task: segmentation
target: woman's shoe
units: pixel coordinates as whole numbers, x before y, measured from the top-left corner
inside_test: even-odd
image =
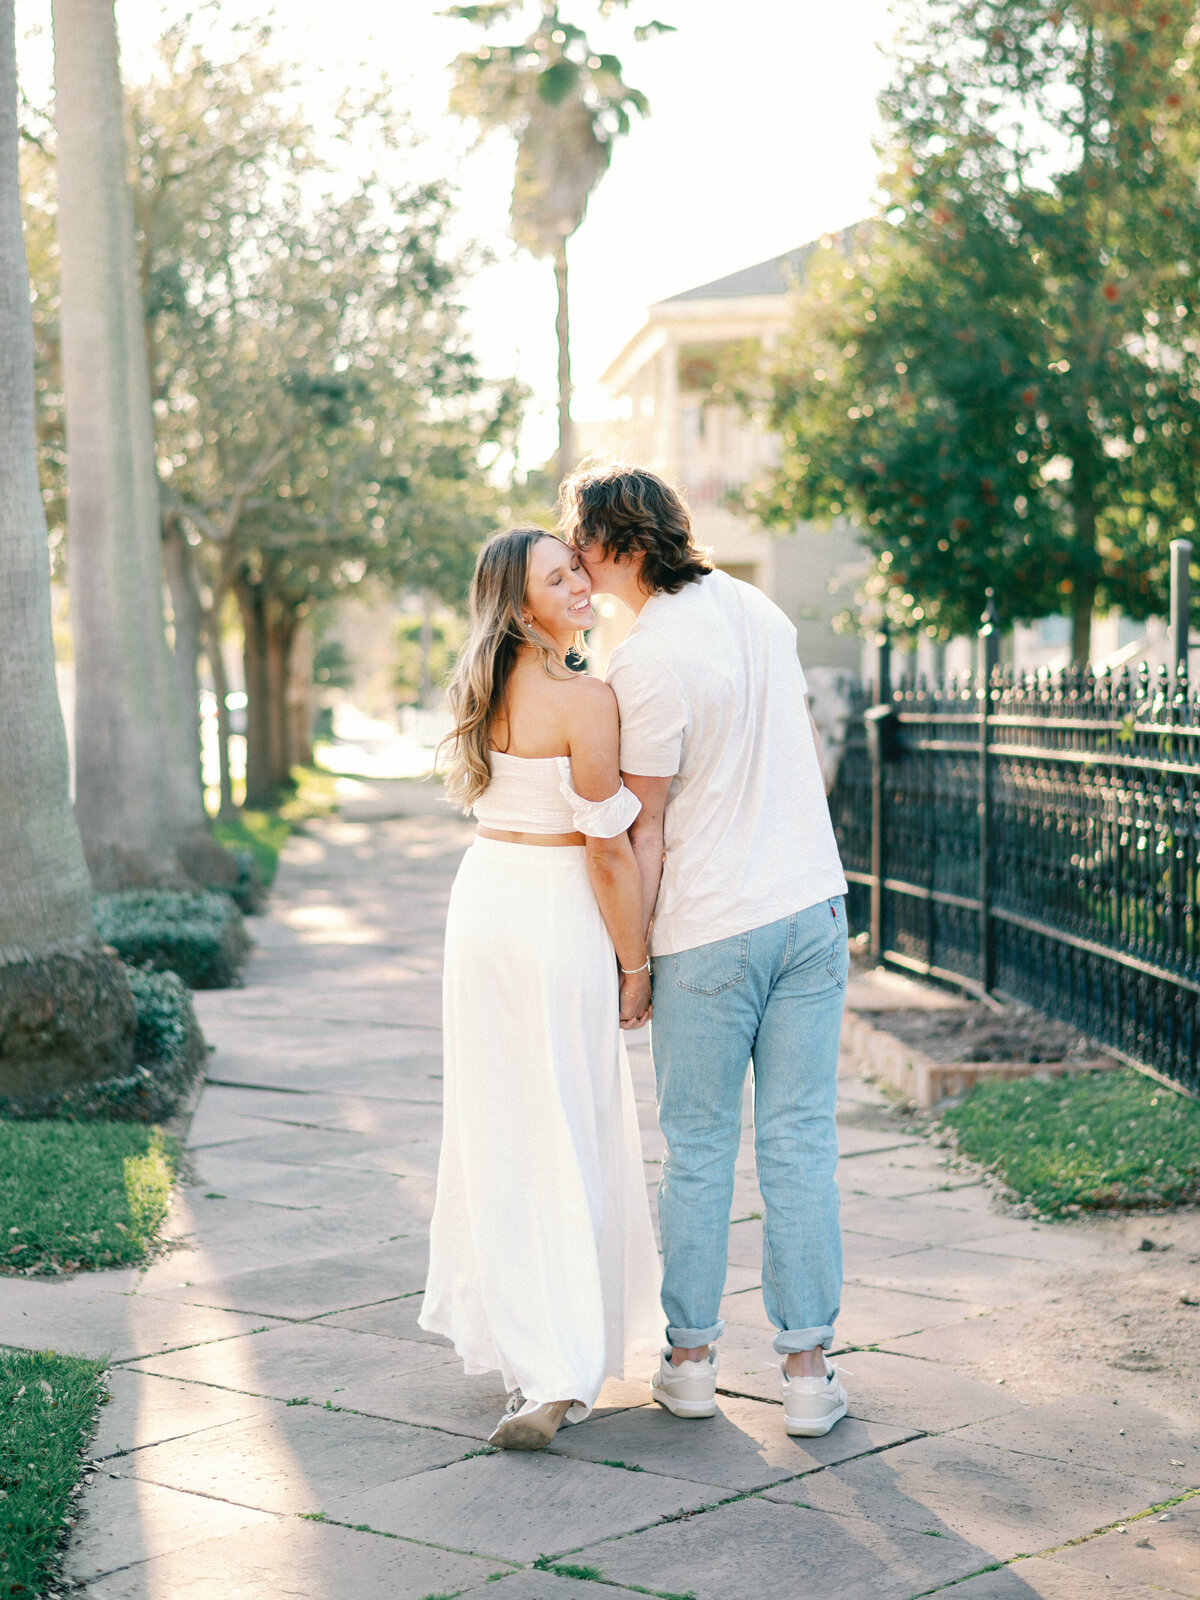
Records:
[[[574,1402],[570,1400],[539,1403],[524,1400],[519,1390],[510,1397],[508,1409],[488,1440],[489,1444],[500,1449],[530,1451],[544,1449],[554,1437]]]

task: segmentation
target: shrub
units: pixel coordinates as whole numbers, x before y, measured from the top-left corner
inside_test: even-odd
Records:
[[[50,1592],[73,1492],[83,1470],[83,1451],[92,1433],[97,1406],[101,1398],[103,1362],[51,1352],[0,1351],[0,1555],[0,1597],[32,1597]]]
[[[192,988],[221,988],[236,983],[250,943],[241,913],[227,895],[210,891],[133,890],[95,896],[96,921],[102,940],[115,948],[127,964],[175,972]]]
[[[207,1050],[188,988],[175,973],[126,968],[137,1011],[133,1072],[62,1090],[35,1102],[16,1103],[0,1099],[0,1116],[18,1119],[49,1118],[86,1120],[104,1118],[128,1121],[153,1122],[171,1116],[185,1100],[201,1073]]]

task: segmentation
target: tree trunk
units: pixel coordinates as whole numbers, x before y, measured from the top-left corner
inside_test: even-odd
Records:
[[[90,888],[81,840],[70,806],[66,741],[55,680],[45,519],[37,473],[34,414],[33,336],[18,187],[17,91],[13,0],[0,0],[0,483],[0,736],[0,1093],[0,1098],[30,1103],[59,1088],[126,1073],[132,1068],[135,1009],[124,970],[113,954],[100,946],[92,916]]]
[[[268,594],[264,608],[266,625],[266,671],[268,694],[268,735],[271,775],[277,793],[290,786],[293,757],[290,734],[288,697],[292,648],[297,620],[295,607],[289,602]]]
[[[273,776],[270,739],[270,694],[267,663],[267,636],[265,593],[263,583],[244,574],[235,580],[234,586],[243,624],[243,655],[247,698],[246,719],[246,806],[257,809],[272,807],[278,799],[278,791]]]
[[[176,774],[172,787],[178,808],[173,835],[180,860],[191,879],[204,886],[231,889],[238,881],[237,859],[214,839],[204,806],[199,706],[199,661],[205,617],[198,590],[191,551],[178,518],[169,514],[162,523],[162,559],[170,589],[174,619],[174,653],[167,656],[174,699],[164,710],[164,749],[170,734],[187,742],[186,763],[173,756]],[[193,806],[193,795],[199,799],[198,808]]]
[[[133,426],[141,403],[133,377],[136,361],[145,362],[141,317],[132,323],[128,287],[135,265],[112,0],[54,0],[62,347],[68,455],[68,565],[76,665],[76,809],[88,865],[98,888],[179,884],[186,881],[175,847],[172,803],[162,751],[162,585],[148,577],[147,547],[159,548],[159,526],[147,495],[145,453],[149,424]]]
[[[216,703],[219,780],[219,797],[218,820],[225,822],[235,820],[238,812],[233,800],[229,760],[229,712],[227,702],[229,690],[220,634],[220,616],[222,596],[218,591],[214,591],[211,609],[206,616],[204,632],[206,654],[212,678]]]
[[[294,630],[288,670],[287,690],[288,744],[290,757],[293,765],[309,766],[313,764],[313,729],[314,713],[313,690],[313,646],[312,631],[307,615],[298,616]]]
[[[171,513],[163,518],[162,540],[163,562],[171,598],[174,620],[174,673],[179,719],[188,742],[190,763],[202,779],[199,709],[199,663],[204,625],[204,613],[196,581],[191,551],[179,519]]]
[[[572,390],[569,345],[568,285],[566,249],[566,238],[562,237],[555,252],[554,264],[557,293],[558,392],[559,436],[558,473],[560,481],[576,466],[573,422],[570,415],[570,407]]]
[[[1097,585],[1096,550],[1097,508],[1088,480],[1089,474],[1081,465],[1082,451],[1074,461],[1072,502],[1075,542],[1079,550],[1071,597],[1072,638],[1071,653],[1072,664],[1081,667],[1088,665],[1091,654],[1091,629]]]

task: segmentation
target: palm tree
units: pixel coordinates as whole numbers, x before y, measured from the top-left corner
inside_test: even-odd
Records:
[[[92,918],[90,889],[80,836],[71,811],[65,734],[57,696],[51,630],[46,527],[37,470],[34,419],[33,335],[19,196],[14,0],[0,0],[0,479],[5,487],[0,499],[0,1097],[23,1102],[68,1085],[130,1071],[135,1015],[127,979],[114,954],[100,946]]]
[[[208,836],[194,749],[182,721],[177,682],[164,631],[162,539],[144,328],[112,0],[54,0],[59,252],[61,275],[62,365],[67,427],[68,569],[77,679],[76,720],[77,815],[92,879],[98,888],[183,883],[189,868],[207,882],[233,881],[233,863]]]
[[[553,258],[557,291],[559,475],[563,476],[576,464],[571,418],[567,242],[584,220],[589,198],[610,164],[614,140],[630,131],[632,111],[645,116],[650,108],[644,95],[623,82],[621,63],[614,55],[594,53],[583,31],[561,17],[559,0],[541,0],[541,19],[536,29],[518,45],[484,46],[456,58],[450,105],[459,116],[476,120],[483,134],[502,129],[515,137],[517,147],[510,227],[515,241],[535,256]],[[525,0],[492,0],[488,3],[452,6],[447,13],[487,28],[521,10]],[[634,30],[637,38],[673,30],[655,21]],[[601,12],[612,11],[614,0],[601,1]]]

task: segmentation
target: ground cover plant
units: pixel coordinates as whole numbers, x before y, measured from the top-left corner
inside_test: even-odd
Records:
[[[1049,1216],[1071,1215],[1085,1210],[1150,1208],[1200,1202],[1200,1104],[1125,1069],[1043,1080],[983,1081],[961,1104],[944,1113],[943,1125],[953,1132],[959,1152],[997,1174],[1015,1194]]]
[[[32,1597],[45,1593],[65,1531],[70,1502],[83,1471],[82,1452],[91,1434],[96,1410],[101,1399],[104,1362],[52,1352],[0,1351],[0,1597]]]
[[[0,1120],[0,1271],[30,1275],[138,1264],[147,1258],[168,1209],[180,1152],[177,1142],[157,1127],[128,1123]]]
[[[95,896],[95,915],[100,936],[130,965],[175,972],[192,988],[221,988],[236,984],[250,944],[241,912],[228,895],[210,891],[127,890]]]

